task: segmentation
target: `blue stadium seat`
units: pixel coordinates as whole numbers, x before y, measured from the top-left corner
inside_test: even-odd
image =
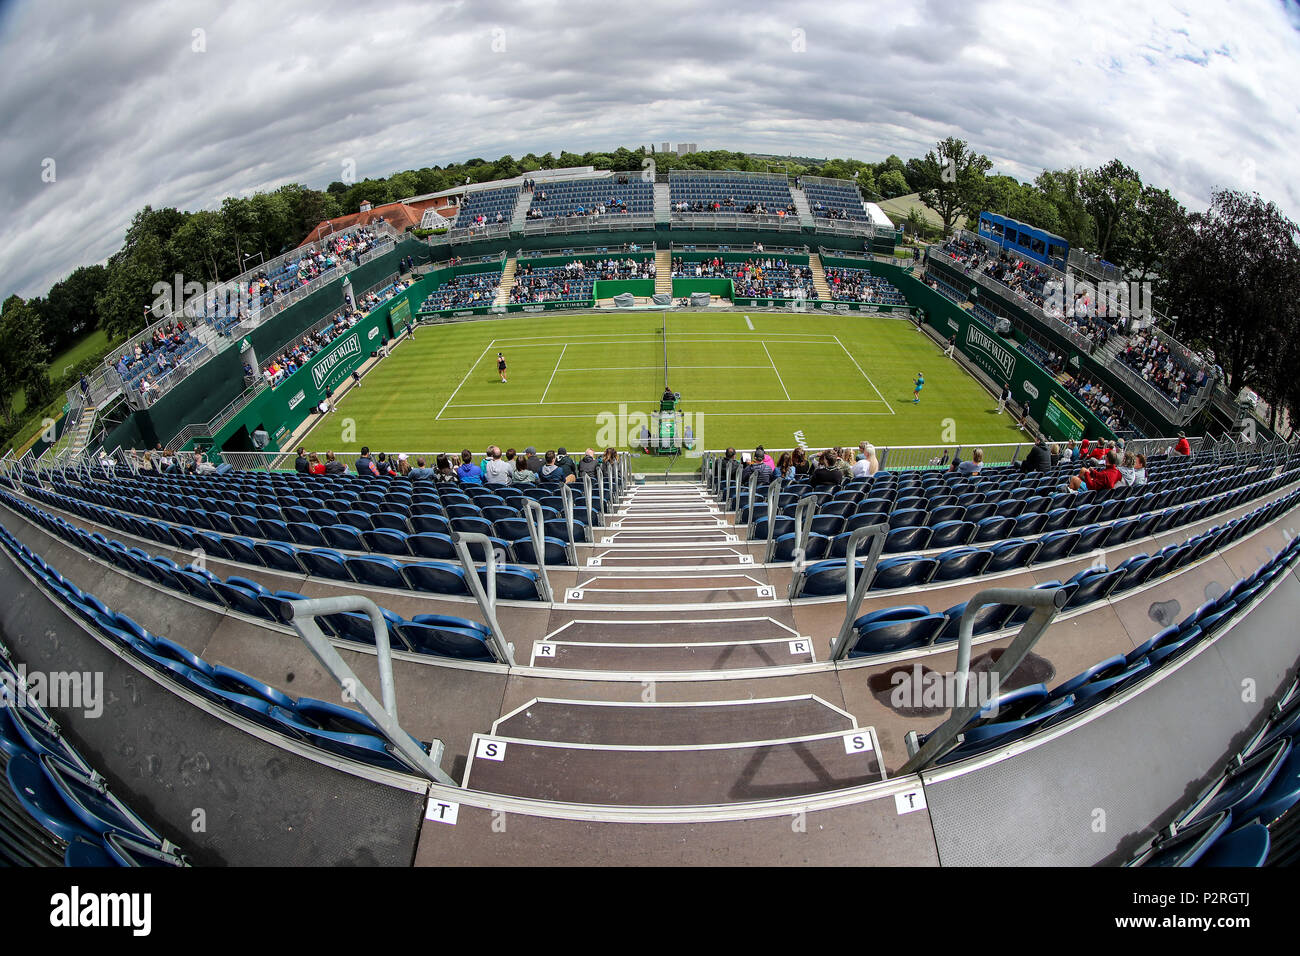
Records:
[[[409,589],[437,594],[462,595],[469,593],[464,570],[461,566],[439,561],[423,561],[404,564],[401,569]]]
[[[873,611],[858,618],[853,625],[858,636],[850,656],[860,657],[926,646],[936,637],[945,624],[944,615],[931,613],[928,607],[915,605]]]

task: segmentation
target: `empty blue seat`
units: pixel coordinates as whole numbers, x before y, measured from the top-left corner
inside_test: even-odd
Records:
[[[5,771],[9,785],[22,808],[41,826],[62,840],[71,843],[79,838],[93,843],[97,836],[76,817],[43,770],[37,757],[24,753],[18,753],[10,757]]]
[[[544,559],[542,563],[550,565],[566,565],[570,564],[567,547],[564,541],[556,538],[544,537],[543,541]],[[531,537],[524,537],[511,543],[518,561],[533,564],[538,563]]]
[[[1104,568],[1087,568],[1073,576],[1068,582],[1077,586],[1062,610],[1070,610],[1107,597],[1123,575],[1122,571],[1113,571]]]
[[[974,536],[976,525],[970,521],[945,521],[933,526],[929,547],[934,548],[949,548],[968,544]]]
[[[262,563],[268,568],[275,570],[293,574],[302,573],[302,567],[297,560],[298,549],[293,546],[279,542],[258,542],[255,546],[255,550]]]
[[[260,618],[269,618],[269,614],[259,599],[263,589],[259,584],[257,590],[231,580],[225,581],[215,581],[210,584],[212,588],[231,609]]]
[[[323,577],[335,580],[349,581],[353,580],[347,569],[343,555],[336,551],[328,549],[300,550],[297,555],[299,561],[309,575]]]
[[[943,615],[931,613],[927,606],[913,605],[878,610],[859,617],[853,625],[858,636],[850,656],[859,657],[925,646],[931,642],[943,627],[945,622]]]
[[[402,569],[407,585],[410,589],[436,594],[461,595],[469,593],[464,570],[461,566],[439,561],[422,561],[403,565]]]
[[[344,563],[355,581],[360,584],[390,588],[406,588],[407,584],[402,572],[403,566],[389,558],[376,555],[346,556]]]
[[[334,549],[356,551],[363,551],[367,550],[361,531],[351,525],[343,524],[322,527],[322,531],[330,547]]]
[[[447,560],[459,560],[451,536],[445,533],[427,532],[409,535],[406,542],[411,553],[418,557]]]
[[[1023,569],[1033,563],[1040,546],[1038,541],[1028,541],[1013,538],[995,544],[989,549],[992,557],[985,569],[985,573],[994,573],[1002,571]]]
[[[989,543],[1003,539],[1009,536],[1014,523],[1013,519],[1005,517],[990,517],[976,522],[976,530],[971,539],[971,544],[978,544]]]
[[[396,628],[407,645],[416,652],[469,660],[490,661],[494,658],[482,632],[477,630],[424,622],[411,621],[398,624]]]
[[[1070,557],[1079,543],[1079,532],[1067,530],[1051,531],[1039,538],[1039,548],[1034,557],[1034,563],[1038,565]]]
[[[994,603],[984,605],[976,612],[972,626],[972,636],[976,637],[999,630],[1006,626],[1015,609],[1014,605]],[[944,625],[936,637],[936,642],[956,641],[960,635],[960,620],[970,602],[964,602],[950,608],[943,613]]]
[[[366,547],[373,552],[390,555],[407,556],[411,554],[408,544],[408,537],[405,532],[386,528],[376,528],[363,533],[363,537]]]
[[[374,646],[375,642],[374,628],[368,615],[360,612],[345,612],[322,617],[320,620],[342,639]],[[389,636],[391,648],[404,651],[407,647],[397,632],[397,627],[402,621],[401,617],[388,609],[380,608]]]
[[[987,549],[979,549],[971,547],[959,547],[942,553],[936,556],[937,566],[930,580],[937,582],[953,581],[982,574],[992,558],[992,552]]]
[[[875,576],[871,584],[871,589],[876,590],[920,586],[930,581],[938,567],[939,563],[936,559],[928,557],[918,557],[898,556],[881,558],[877,563]],[[843,575],[843,563],[841,563],[841,575]]]
[[[924,550],[927,546],[931,537],[932,529],[924,526],[910,526],[891,529],[887,535],[884,550],[885,554],[895,554],[907,552]]]
[[[294,542],[305,547],[324,547],[329,546],[321,529],[316,523],[289,523],[287,527]]]
[[[528,569],[509,565],[497,565],[496,588],[498,598],[514,600],[539,600],[537,573]],[[486,567],[478,567],[478,573],[482,584],[486,589]]]

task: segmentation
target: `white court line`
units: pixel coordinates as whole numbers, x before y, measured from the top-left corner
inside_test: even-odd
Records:
[[[543,339],[554,340],[563,335],[569,341],[585,338],[609,338],[613,333],[603,332],[601,333],[554,333],[549,335],[529,336],[518,336],[493,340],[502,343],[509,343],[519,341],[530,341]],[[784,337],[818,337],[828,340],[827,345],[835,337],[829,333],[824,334],[803,332],[768,332],[764,335],[769,338]],[[723,334],[719,332],[697,331],[674,331],[671,335],[680,337],[699,336],[713,336]],[[628,333],[621,338],[630,339],[647,338],[657,342],[661,336],[657,333]],[[583,344],[576,341],[574,344]]]
[[[537,404],[545,404],[546,395],[555,376],[558,371],[564,355],[567,350],[567,342],[562,349],[554,370],[548,382],[541,398]]]
[[[761,342],[772,369],[776,375],[786,396],[786,400],[790,402],[790,397],[782,379],[768,350],[765,341]]]
[[[822,400],[800,400],[788,399],[789,403],[801,405],[854,405],[881,404],[880,400],[866,399]],[[621,404],[631,406],[637,404],[625,398],[611,401],[554,401],[546,404],[558,406],[572,405],[579,406],[599,406],[605,408],[616,407]],[[704,399],[692,404],[694,405],[733,404],[763,406],[777,403],[775,399],[745,400]],[[452,406],[451,410],[474,408],[526,408],[533,407],[530,403],[509,402],[505,403],[465,403]],[[769,366],[760,366],[765,369]]]
[[[591,420],[591,414],[585,415],[538,415],[528,416],[524,415],[494,416],[449,416],[440,420],[447,421],[482,421],[495,422],[506,421]],[[788,416],[793,412],[755,412],[739,411],[737,412],[709,412],[712,417],[769,417]],[[895,414],[891,412],[869,411],[857,412],[817,412],[820,417],[856,417],[877,415],[882,416]]]
[[[595,341],[574,342],[559,340],[548,342],[521,344],[510,344],[509,340],[494,340],[494,344],[499,344],[504,349],[518,349],[534,347],[543,348],[551,348],[555,346],[572,344],[576,346],[623,344],[630,342],[646,344],[662,340],[658,338],[647,339],[610,339]],[[733,346],[744,341],[733,338],[691,339],[682,343],[692,345],[710,343],[725,343]],[[833,340],[798,339],[796,340],[781,340],[779,344],[807,344],[830,345],[835,344]],[[677,333],[673,333],[672,338],[678,338]]]
[[[436,417],[434,421],[441,420],[442,415],[450,404],[452,400],[489,351],[491,347],[498,341],[494,339],[488,343],[478,358],[452,393]]]
[[[850,359],[859,371],[868,382],[876,393],[879,399],[884,402],[889,409],[891,415],[895,413],[892,407],[875,386],[874,383],[844,346],[837,336],[835,336],[835,341]]]
[[[745,317],[746,324],[749,330],[753,331],[754,329],[752,322],[748,316]]]
[[[722,370],[743,370],[768,369],[768,365],[742,366],[712,366],[672,366],[676,370],[707,370],[711,371]],[[625,370],[660,370],[662,365],[653,366],[619,367],[572,368],[561,369],[567,373],[572,372],[595,372]]]

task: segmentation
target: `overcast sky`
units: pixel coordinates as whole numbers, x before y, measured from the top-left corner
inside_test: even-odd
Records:
[[[1098,164],[1117,156],[1194,208],[1204,208],[1214,187],[1254,189],[1300,219],[1296,156],[1300,153],[1300,11],[1281,0],[1116,3],[985,0],[707,3],[694,0],[621,3],[574,0],[377,3],[335,0],[243,2],[0,0],[0,208],[8,212],[0,243],[0,294],[38,295],[79,265],[102,261],[119,246],[133,212],[147,204],[195,210],[295,180],[322,189],[354,160],[357,179],[468,159],[687,141],[709,148],[877,159],[921,154],[943,136],[956,135],[993,159],[995,170],[1027,181],[1046,168]]]

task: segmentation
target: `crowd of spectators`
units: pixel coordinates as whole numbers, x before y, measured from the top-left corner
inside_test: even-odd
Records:
[[[843,220],[847,221],[852,218],[844,209],[836,207],[829,206],[819,200],[810,205],[810,209],[815,216],[835,220]]]
[[[741,205],[736,202],[733,196],[726,196],[722,200],[702,201],[680,201],[672,204],[672,211],[682,213],[711,213],[756,215],[782,218],[788,215],[797,215],[797,208],[792,201],[784,207],[770,206],[763,202],[752,202]]]
[[[826,280],[830,288],[832,301],[850,301],[892,304],[899,302],[902,298],[896,287],[882,277],[876,276],[865,270],[857,269],[830,268],[825,270]]]
[[[672,274],[673,278],[728,278],[734,280],[736,296],[760,298],[818,298],[813,283],[813,274],[810,267],[791,264],[786,259],[767,257],[751,258],[741,262],[728,262],[719,257],[687,262],[678,257],[672,261]]]
[[[173,322],[168,322],[128,350],[123,352],[114,367],[126,389],[136,388],[144,404],[150,404],[156,399],[162,380],[182,363],[187,356],[202,346],[187,328],[182,318]]]
[[[269,305],[277,298],[305,285],[336,268],[341,260],[357,262],[360,256],[376,246],[381,239],[371,229],[364,228],[343,235],[327,237],[317,250],[307,252],[296,261],[284,263],[281,269],[273,274],[262,272],[252,278],[249,282],[244,295],[246,311],[251,313]]]
[[[599,454],[589,448],[575,460],[563,446],[540,453],[532,445],[520,451],[491,444],[477,461],[470,449],[432,456],[432,462],[421,455],[412,460],[407,454],[371,453],[370,447],[363,447],[353,466],[357,474],[428,480],[441,484],[487,486],[557,485],[582,481],[589,476],[593,481],[620,468],[618,452],[612,447]],[[313,456],[300,447],[294,468],[301,473],[336,473],[346,470],[338,463],[334,472],[329,469],[335,461],[334,452],[328,452],[320,470],[316,470]]]
[[[1044,265],[1016,257],[1005,251],[995,255],[982,246],[954,236],[942,248],[942,252],[971,272],[980,272],[1005,286],[1018,296],[1069,327],[1088,340],[1091,348],[1100,348],[1113,334],[1123,334],[1126,328],[1124,320],[1109,302],[1101,300],[1090,291],[1085,290],[1075,293],[1066,301],[1063,281]]]
[[[1066,389],[1072,393],[1102,421],[1109,428],[1115,432],[1132,430],[1132,425],[1128,423],[1122,409],[1109,393],[1098,383],[1084,375],[1077,375],[1063,383]]]
[[[461,274],[450,279],[427,297],[421,307],[422,311],[484,306],[493,304],[502,276],[501,270],[493,271]]]
[[[539,267],[529,264],[521,265],[515,276],[510,295],[511,303],[532,303],[550,301],[590,301],[594,281],[601,280],[646,278],[654,279],[655,265],[652,259],[629,259],[615,259],[586,261],[575,260],[563,266]]]
[[[1127,347],[1119,353],[1120,360],[1133,369],[1149,383],[1180,404],[1185,401],[1197,390],[1207,383],[1208,376],[1203,366],[1192,372],[1152,331],[1146,330],[1134,336]]]

